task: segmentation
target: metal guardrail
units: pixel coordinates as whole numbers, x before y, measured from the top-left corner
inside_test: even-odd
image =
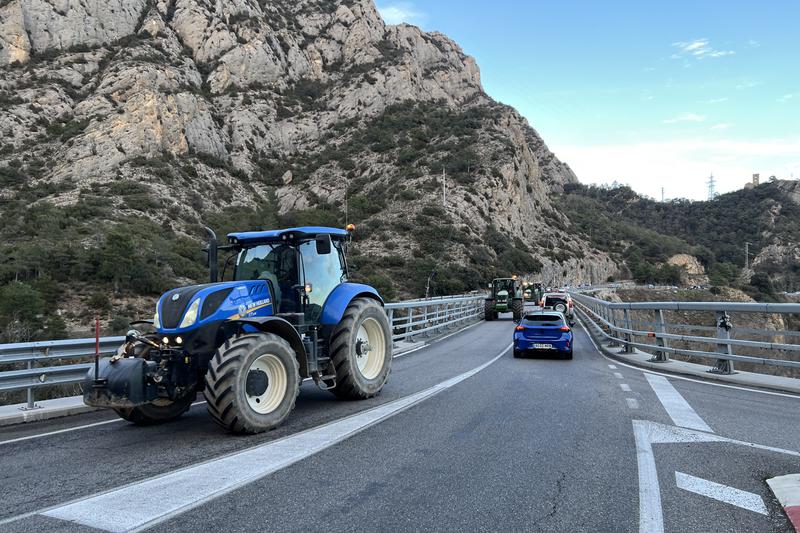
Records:
[[[27,390],[27,401],[25,409],[36,409],[34,390],[48,386],[81,383],[93,362],[74,362],[94,358],[96,340],[92,338],[79,339],[5,344],[0,344],[0,365],[26,365],[23,369],[0,371],[0,392]],[[406,301],[386,304],[385,309],[392,325],[393,342],[412,339],[417,335],[426,336],[435,331],[440,331],[482,316],[485,295],[478,294]],[[100,356],[112,356],[124,341],[124,336],[100,337]],[[71,363],[56,364],[67,361]]]
[[[670,353],[712,359],[716,362],[710,372],[732,375],[735,361],[764,365],[800,369],[800,344],[766,341],[731,337],[733,332],[770,338],[781,337],[796,338],[796,332],[749,328],[734,328],[730,313],[800,314],[800,304],[775,304],[724,302],[609,302],[580,293],[571,293],[577,309],[605,337],[613,343],[622,345],[625,353],[632,353],[634,348],[653,353],[652,362],[668,362]],[[714,326],[704,325],[671,324],[665,321],[664,311],[696,311],[714,313]],[[745,348],[792,354],[797,353],[796,359],[783,359],[734,353],[735,348]],[[675,341],[716,346],[714,351],[679,348],[669,344]],[[716,336],[686,335],[669,331],[681,330],[714,331]],[[633,312],[652,313],[652,321],[636,320],[631,316]],[[651,339],[655,344],[639,341],[645,338]],[[635,329],[644,325],[650,329]]]

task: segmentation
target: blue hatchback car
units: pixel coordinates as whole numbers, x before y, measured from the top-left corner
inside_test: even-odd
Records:
[[[547,353],[559,356],[564,359],[573,359],[573,334],[564,315],[558,312],[546,311],[525,314],[521,321],[515,328],[513,349],[515,358],[519,358],[528,353]]]

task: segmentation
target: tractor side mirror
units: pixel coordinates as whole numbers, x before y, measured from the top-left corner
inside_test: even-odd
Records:
[[[317,236],[315,240],[316,244],[316,251],[318,255],[326,255],[331,253],[331,241],[329,235],[320,235],[322,236]]]

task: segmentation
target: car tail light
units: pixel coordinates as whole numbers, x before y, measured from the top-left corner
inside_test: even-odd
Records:
[[[572,308],[573,306],[573,302],[570,300],[568,303],[569,308]]]
[[[524,326],[519,325],[515,327],[515,331],[524,331]]]
[[[572,330],[567,326],[562,326],[560,329],[560,331],[565,332],[569,332]]]
[[[540,307],[544,307],[544,301],[542,300],[541,299],[538,303],[538,304]]]
[[[570,342],[568,339],[566,342],[566,347],[569,348],[570,346]]]

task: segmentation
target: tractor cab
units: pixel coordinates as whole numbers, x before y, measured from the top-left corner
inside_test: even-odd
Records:
[[[277,316],[281,316],[295,324],[301,323],[312,324],[319,323],[325,302],[336,287],[347,281],[347,267],[344,252],[344,244],[349,232],[330,228],[308,227],[273,231],[234,233],[228,234],[229,248],[234,250],[235,261],[232,278],[236,281],[261,280],[268,282],[273,299],[273,307]]]

